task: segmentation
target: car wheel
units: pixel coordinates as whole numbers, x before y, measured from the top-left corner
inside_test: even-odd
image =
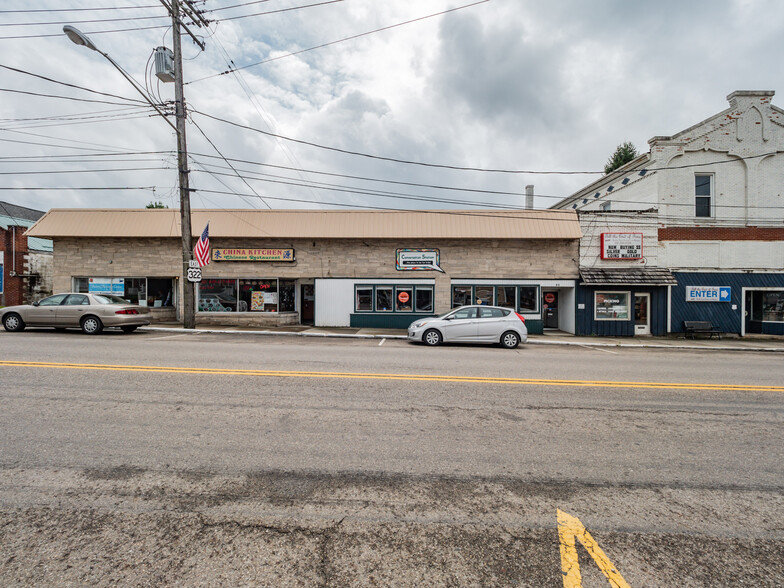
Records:
[[[509,349],[513,349],[517,347],[520,341],[520,337],[515,332],[511,331],[507,331],[501,336],[500,343],[504,348]]]
[[[442,341],[442,336],[440,332],[434,329],[430,329],[424,333],[423,338],[424,343],[430,346],[435,346],[439,345]]]
[[[131,333],[137,329],[139,325],[125,325],[127,326],[122,326],[121,329],[124,333]]]
[[[25,326],[24,322],[18,314],[14,313],[8,313],[3,319],[3,325],[6,330],[10,332],[16,332],[24,330]]]
[[[103,329],[103,325],[99,318],[94,316],[87,316],[81,321],[81,325],[82,331],[86,334],[95,335],[100,333]]]

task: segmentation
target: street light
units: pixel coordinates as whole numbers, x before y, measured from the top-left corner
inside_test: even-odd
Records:
[[[171,123],[165,115],[136,84],[136,82],[106,53],[98,49],[87,36],[71,25],[65,25],[62,30],[70,40],[77,45],[83,46],[99,53],[109,61],[143,97],[147,103],[153,107],[176,132],[177,130],[176,126]]]
[[[89,38],[73,26],[67,25],[62,28],[70,40],[76,44],[97,52],[107,59],[175,131],[177,138],[179,178],[181,225],[182,251],[183,266],[182,270],[183,296],[182,304],[183,326],[189,329],[195,328],[194,288],[193,283],[186,278],[192,255],[190,199],[190,192],[188,180],[187,151],[185,136],[185,110],[182,89],[181,60],[178,60],[176,75],[177,79],[176,92],[176,111],[177,125],[173,124],[160,109],[125,71],[106,53],[98,49]],[[179,35],[175,35],[175,50],[179,56]],[[173,6],[178,6],[174,1]]]

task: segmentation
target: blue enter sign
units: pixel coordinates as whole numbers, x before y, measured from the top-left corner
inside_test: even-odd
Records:
[[[731,287],[701,286],[686,286],[686,302],[731,302]]]

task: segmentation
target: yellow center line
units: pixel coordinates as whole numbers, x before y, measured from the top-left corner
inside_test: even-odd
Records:
[[[204,368],[161,366],[149,366],[69,363],[14,361],[0,361],[0,366],[16,367],[137,372],[213,375],[229,375],[263,377],[336,378],[351,379],[421,381],[457,383],[482,383],[532,385],[654,389],[688,389],[745,391],[784,392],[783,386],[689,383],[649,382],[543,379],[430,375],[420,374],[400,374],[267,370],[255,370],[220,368]]]

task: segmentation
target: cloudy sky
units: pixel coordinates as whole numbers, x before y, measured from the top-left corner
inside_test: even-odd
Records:
[[[207,43],[205,52],[183,37],[185,92],[191,116],[187,130],[193,208],[300,208],[349,206],[405,209],[522,206],[525,185],[534,184],[537,208],[546,208],[599,176],[566,172],[599,172],[617,145],[628,139],[644,152],[651,136],[673,134],[727,108],[726,96],[736,89],[784,90],[781,41],[784,30],[784,3],[779,0],[660,0],[654,3],[625,0],[491,0],[472,4],[471,0],[347,0],[332,2],[313,0],[197,0],[210,27],[189,27]],[[139,82],[155,101],[173,101],[173,84],[158,83],[148,64],[153,47],[173,45],[165,9],[158,0],[4,0],[0,5],[0,153],[0,199],[42,210],[57,207],[142,207],[155,200],[177,208],[176,140],[169,124],[140,104],[141,96],[102,55],[71,43],[62,33],[63,24],[72,23]]]

